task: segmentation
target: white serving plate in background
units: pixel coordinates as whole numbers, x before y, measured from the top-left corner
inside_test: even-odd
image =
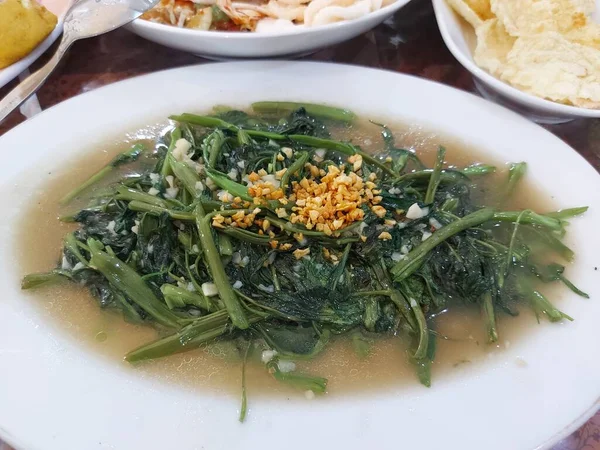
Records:
[[[0,138],[0,151],[7,156],[18,151],[18,157],[6,158],[0,168],[0,209],[3,213],[0,246],[0,436],[20,450],[144,449],[221,450],[394,449],[529,450],[547,448],[585,422],[598,409],[600,394],[600,360],[597,345],[600,298],[600,265],[600,176],[581,156],[555,136],[513,112],[470,94],[425,80],[394,73],[351,66],[301,62],[275,61],[211,64],[181,68],[130,79],[77,96],[37,115]],[[119,130],[128,131],[164,120],[171,113],[208,111],[215,104],[245,107],[258,100],[303,101],[345,107],[363,116],[405,122],[453,136],[487,153],[491,161],[528,161],[528,177],[561,207],[590,205],[585,217],[574,219],[569,227],[570,243],[578,256],[567,272],[574,283],[591,294],[590,301],[568,294],[560,307],[576,319],[573,323],[532,325],[533,331],[507,349],[457,375],[436,380],[429,389],[415,383],[367,393],[307,400],[303,396],[286,398],[250,396],[250,416],[243,425],[237,422],[238,398],[141,377],[132,369],[104,358],[81,346],[53,323],[45,321],[37,304],[21,293],[14,238],[25,203],[32,201],[64,163],[100,148],[99,144]],[[527,368],[515,363],[517,356],[527,361]]]
[[[213,59],[258,58],[290,57],[303,55],[353,38],[374,28],[396,12],[411,0],[396,0],[394,3],[360,18],[309,28],[300,27],[290,30],[259,33],[255,32],[241,32],[207,31],[179,28],[175,26],[160,24],[138,18],[126,27],[141,37],[165,46]]]

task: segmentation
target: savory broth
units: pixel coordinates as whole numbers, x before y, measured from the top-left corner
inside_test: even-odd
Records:
[[[115,312],[101,310],[86,289],[67,283],[26,293],[39,305],[42,314],[68,333],[74,339],[113,361],[123,364],[143,377],[155,377],[165,381],[183,383],[187,388],[216,390],[237,395],[240,390],[241,361],[233,344],[224,343],[206,346],[197,350],[133,366],[123,361],[124,353],[157,337],[157,333],[152,327],[128,324]],[[56,174],[37,200],[25,213],[17,247],[22,274],[45,271],[56,265],[64,234],[76,227],[57,221],[57,216],[66,212],[58,207],[59,199],[104,165],[117,153],[124,150],[122,139],[116,139],[114,144],[74,162],[61,174]],[[407,383],[419,383],[406,355],[406,342],[396,337],[388,337],[377,340],[369,356],[361,360],[355,354],[349,342],[338,340],[313,361],[297,363],[298,368],[329,379],[328,393],[334,395]],[[525,310],[516,318],[499,315],[500,342],[492,347],[486,343],[484,326],[478,311],[464,309],[441,314],[435,319],[437,332],[448,339],[439,339],[433,370],[433,385],[443,376],[451,376],[484,359],[487,354],[499,352],[521,338],[525,330],[534,329],[536,324],[533,314]],[[414,149],[427,164],[432,164],[439,143],[447,147],[447,164],[465,166],[474,162],[497,163],[460,142],[422,129],[398,125],[393,128],[397,145]],[[248,366],[248,388],[252,395],[259,393],[295,392],[275,381],[257,360]],[[336,138],[351,139],[366,149],[378,149],[382,144],[378,127],[369,123],[362,123],[337,134]],[[510,207],[545,211],[551,209],[534,186],[524,183]],[[489,176],[479,189],[489,205],[494,203],[492,184],[506,178],[501,162],[497,174]],[[559,301],[556,295],[559,290],[555,289],[551,300]],[[524,362],[515,360],[516,365]]]

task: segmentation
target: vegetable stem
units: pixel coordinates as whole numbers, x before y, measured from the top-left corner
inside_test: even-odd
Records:
[[[60,204],[66,204],[90,187],[103,179],[116,168],[124,164],[137,160],[144,149],[143,145],[139,144],[135,144],[131,149],[118,155],[106,166],[86,180],[86,181],[63,197],[60,201]]]
[[[99,242],[92,239],[88,239],[88,245],[90,249],[91,256],[90,265],[103,274],[110,283],[117,289],[134,302],[161,324],[168,327],[178,328],[186,322],[181,319],[170,311],[166,305],[159,300],[136,271],[114,256],[109,255],[107,252],[100,250]]]
[[[391,269],[394,281],[399,282],[411,275],[421,266],[428,253],[441,243],[458,233],[465,230],[479,225],[490,220],[495,217],[493,208],[483,208],[448,224],[436,231],[433,235],[411,250],[405,258],[394,265]]]
[[[196,215],[196,222],[201,243],[202,250],[214,282],[217,287],[220,297],[224,304],[228,312],[232,322],[237,328],[244,329],[248,328],[249,324],[244,311],[239,300],[228,279],[226,274],[212,235],[210,220],[210,216],[206,215],[201,204],[197,204],[195,213]]]
[[[429,180],[429,184],[426,192],[425,201],[426,204],[431,204],[434,200],[436,191],[439,185],[441,172],[443,167],[446,150],[444,147],[440,146],[437,153],[437,156],[433,171]]]
[[[242,383],[241,404],[240,411],[239,420],[242,424],[244,422],[247,414],[247,403],[246,380],[246,368],[248,357],[252,344],[250,341],[248,344],[244,354],[242,365]]]
[[[482,309],[487,331],[488,341],[490,343],[497,342],[498,338],[493,302],[491,293],[488,292],[483,295],[482,302]]]
[[[253,110],[262,114],[273,114],[290,113],[300,108],[304,108],[308,114],[316,117],[350,123],[356,119],[356,115],[350,111],[344,109],[332,107],[324,105],[307,103],[293,102],[262,101],[264,102],[256,102],[251,105]]]

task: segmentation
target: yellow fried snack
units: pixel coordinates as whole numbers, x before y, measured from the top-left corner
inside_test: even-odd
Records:
[[[547,32],[535,35],[520,37],[515,43],[512,49],[507,55],[506,64],[500,76],[504,80],[524,91],[528,92],[540,97],[562,103],[589,108],[600,108],[600,50],[575,43],[568,40],[560,34],[555,32]]]
[[[450,5],[454,10],[475,28],[483,24],[483,22],[494,17],[491,8],[489,0],[447,0]]]
[[[496,19],[491,19],[476,28],[477,43],[474,52],[474,60],[477,65],[494,75],[499,75],[506,64],[508,54],[511,50],[516,40],[516,38],[508,34],[501,22]]]
[[[503,24],[508,33],[514,36],[527,36],[552,31],[558,32],[563,34],[584,27],[588,24],[588,17],[570,0],[491,0],[491,8],[493,12]]]
[[[594,0],[571,0],[572,2],[578,10],[589,16],[590,15],[595,11],[596,7],[596,1]]]
[[[451,7],[475,28],[476,44],[472,57],[478,66],[500,79],[523,91],[555,102],[588,108],[600,109],[600,26],[588,17],[595,9],[596,0],[447,0]]]
[[[39,5],[33,0],[0,0],[0,69],[10,65],[27,55],[52,32],[57,23],[57,17],[43,6]]]
[[[589,25],[572,30],[565,35],[566,38],[571,41],[583,45],[600,49],[600,25],[596,23],[591,22],[587,24]]]

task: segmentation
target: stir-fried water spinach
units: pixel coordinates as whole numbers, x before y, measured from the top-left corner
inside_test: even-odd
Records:
[[[351,112],[318,105],[263,102],[254,105],[255,115],[228,109],[207,117],[187,113],[171,117],[173,126],[152,150],[143,150],[155,159],[155,167],[135,176],[128,176],[93,193],[91,202],[84,208],[61,219],[79,223],[79,229],[65,236],[61,261],[52,272],[25,276],[22,286],[25,290],[62,279],[86,285],[101,307],[120,310],[127,321],[157,325],[163,337],[127,353],[126,360],[133,363],[188,351],[215,340],[235,340],[245,364],[252,347],[260,347],[265,368],[278,380],[318,395],[326,391],[327,380],[314,375],[297,373],[290,362],[309,359],[324,351],[337,334],[349,337],[360,356],[367,356],[374,335],[395,335],[413,342],[409,356],[420,382],[429,387],[436,344],[435,314],[460,304],[479,309],[489,342],[498,341],[497,315],[515,315],[524,307],[551,321],[573,320],[558,309],[537,289],[540,283],[563,283],[579,296],[588,296],[566,279],[561,261],[569,262],[575,254],[561,241],[569,219],[586,211],[584,207],[543,214],[529,210],[503,211],[503,200],[518,193],[518,183],[526,169],[525,163],[512,164],[496,205],[480,205],[473,181],[495,171],[494,166],[478,165],[460,168],[445,166],[445,149],[440,147],[434,167],[428,168],[414,152],[396,146],[391,130],[381,125],[384,147],[367,151],[354,143],[334,140],[330,130],[346,126],[355,119]],[[138,144],[63,199],[65,203],[85,193],[105,174],[138,158],[142,150]],[[242,419],[246,416],[245,370],[244,374]]]

